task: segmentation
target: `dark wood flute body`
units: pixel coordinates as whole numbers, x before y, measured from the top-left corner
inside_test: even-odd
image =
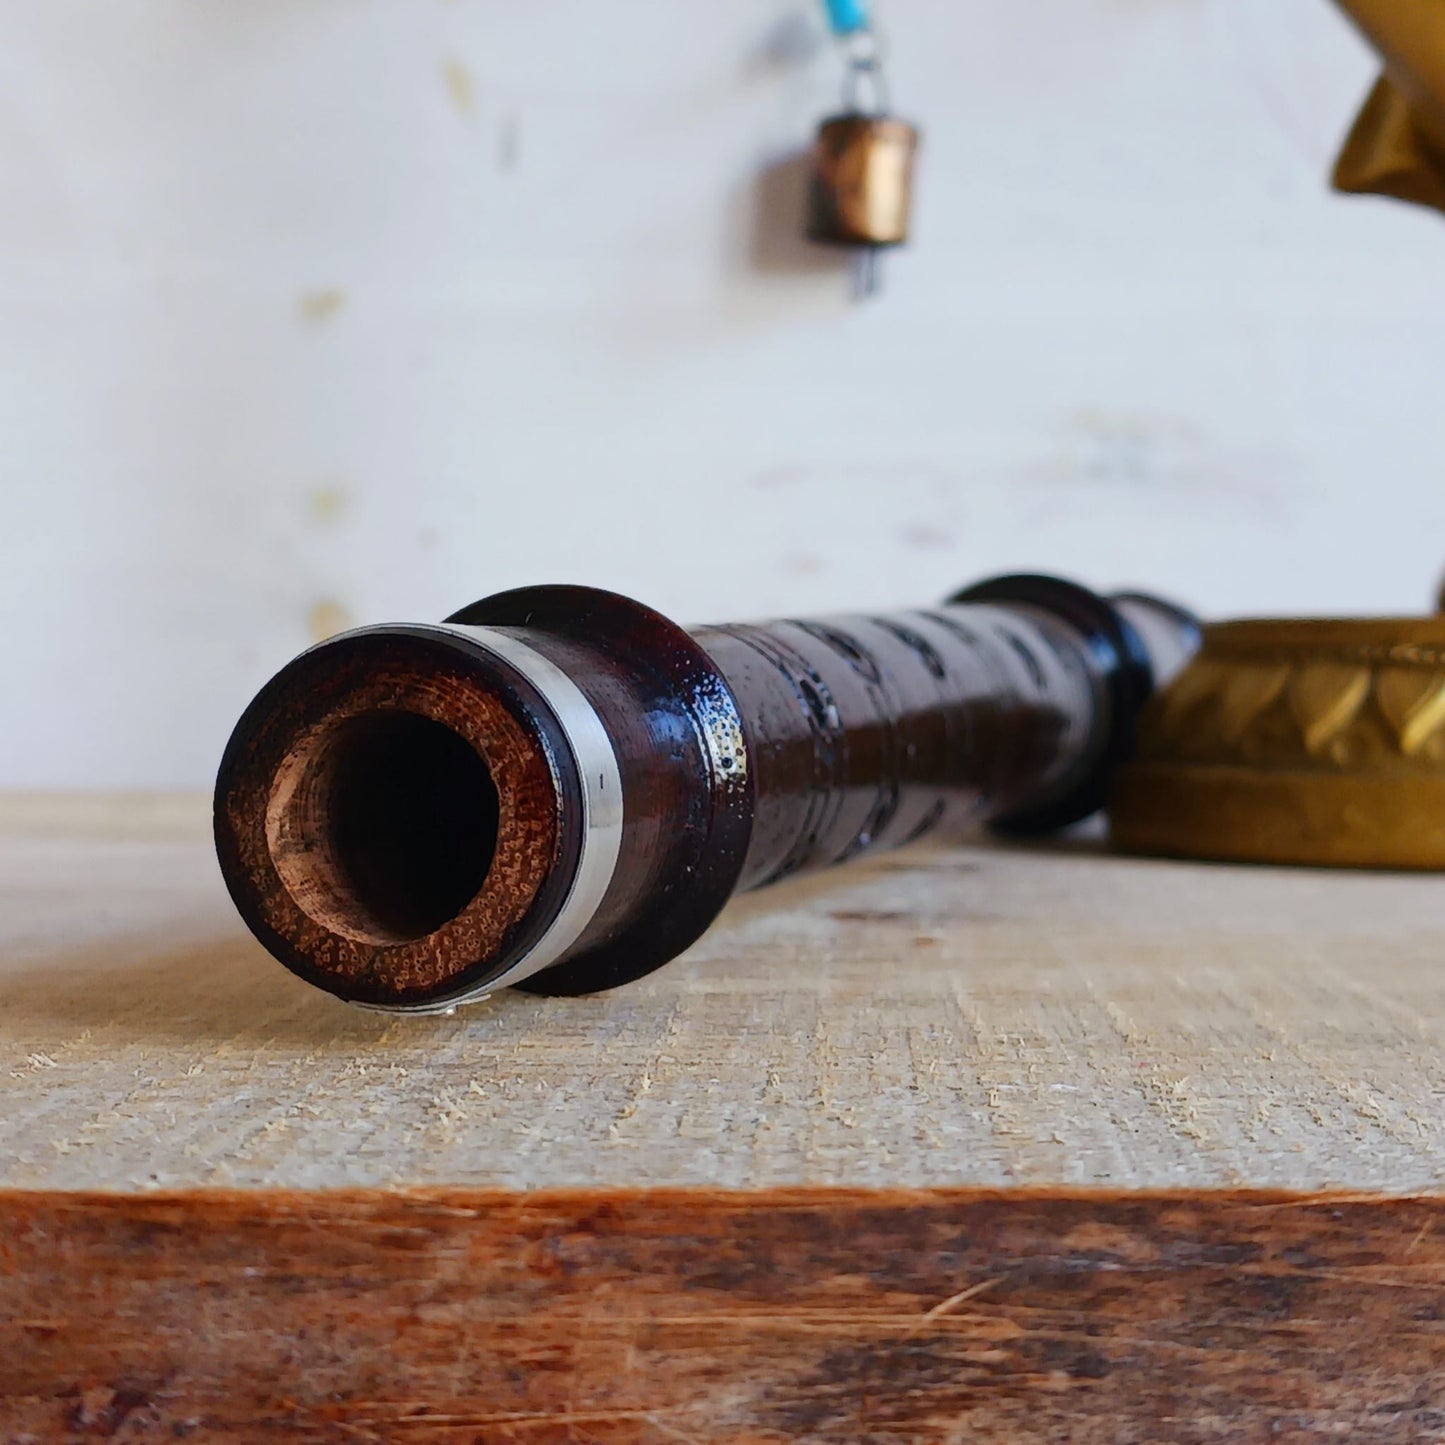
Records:
[[[544,587],[497,595],[438,626],[363,629],[312,649],[271,680],[238,724],[217,779],[216,836],[223,872],[247,925],[292,970],[344,998],[374,1006],[434,1011],[510,982],[548,993],[583,993],[630,981],[676,956],[702,933],[732,893],[982,820],[1034,832],[1068,825],[1098,808],[1113,767],[1130,749],[1134,716],[1161,674],[1172,672],[1197,645],[1197,626],[1185,613],[1147,597],[1105,599],[1057,579],[1020,575],[981,585],[938,609],[684,630],[636,602],[587,588]]]

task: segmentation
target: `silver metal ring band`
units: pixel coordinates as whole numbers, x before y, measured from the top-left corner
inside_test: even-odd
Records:
[[[408,630],[462,638],[496,656],[535,687],[551,708],[576,763],[582,791],[581,844],[575,875],[561,909],[533,948],[505,972],[443,1002],[373,1006],[387,1013],[446,1014],[460,1004],[478,1001],[496,990],[516,983],[561,960],[591,922],[611,882],[622,838],[623,804],[620,770],[613,744],[595,709],[571,678],[543,655],[511,636],[486,627],[430,624]],[[383,627],[355,629],[360,633],[389,630]]]

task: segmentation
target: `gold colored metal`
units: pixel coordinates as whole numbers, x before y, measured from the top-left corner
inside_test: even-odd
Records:
[[[1135,761],[1120,772],[1110,804],[1111,836],[1120,848],[1139,852],[1248,861],[1445,870],[1445,616],[1414,619],[1247,621],[1208,626],[1200,653],[1144,710]]]
[[[914,153],[919,139],[917,129],[894,117],[846,114],[829,118],[820,125],[815,144],[809,211],[808,235],[813,240],[837,245],[878,247],[898,245],[907,241]]]
[[[1335,167],[1333,184],[1342,191],[1382,194],[1445,210],[1445,6],[1437,3],[1405,3],[1401,0],[1337,0],[1384,59],[1385,71],[1355,122]]]

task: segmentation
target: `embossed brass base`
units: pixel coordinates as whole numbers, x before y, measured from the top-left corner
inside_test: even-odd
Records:
[[[1136,761],[1120,772],[1110,803],[1111,838],[1130,851],[1222,859],[1389,868],[1445,869],[1445,617],[1412,619],[1248,621],[1206,627],[1201,653],[1141,716]]]

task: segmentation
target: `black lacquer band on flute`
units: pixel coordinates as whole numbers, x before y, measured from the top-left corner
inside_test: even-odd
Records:
[[[352,1003],[434,1013],[509,984],[556,995],[590,992],[632,981],[677,956],[704,932],[732,893],[983,820],[1020,832],[1062,828],[1099,808],[1115,765],[1130,751],[1137,709],[1197,648],[1198,623],[1173,605],[1134,593],[1107,600],[1061,579],[1019,574],[980,584],[932,610],[684,630],[636,601],[576,586],[529,588],[489,597],[438,625],[390,625],[347,632],[300,655],[265,686],[238,723],[221,764],[214,809],[218,857],[237,909],[262,943],[296,974]]]

